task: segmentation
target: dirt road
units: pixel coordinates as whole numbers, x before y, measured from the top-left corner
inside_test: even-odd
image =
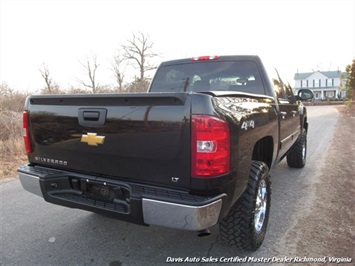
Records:
[[[308,189],[314,193],[309,195],[303,205],[292,219],[291,225],[278,244],[278,248],[281,253],[291,256],[297,256],[320,257],[324,256],[337,257],[352,257],[354,265],[355,255],[355,109],[350,110],[344,107],[338,107],[339,115],[339,119],[336,125],[335,134],[329,147],[323,151],[326,154],[324,162],[320,162],[321,174],[317,177],[313,176],[309,178],[309,182],[304,189]]]

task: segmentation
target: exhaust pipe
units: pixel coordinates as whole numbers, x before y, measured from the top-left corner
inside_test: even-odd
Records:
[[[209,236],[211,233],[209,229],[203,229],[205,230],[198,231],[198,237],[202,237]]]

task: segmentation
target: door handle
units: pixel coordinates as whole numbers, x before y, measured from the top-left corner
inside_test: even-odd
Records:
[[[287,112],[285,112],[281,111],[280,113],[282,117],[282,119],[285,119],[286,115],[287,117]]]
[[[293,117],[295,117],[297,113],[297,111],[293,111],[291,112]]]

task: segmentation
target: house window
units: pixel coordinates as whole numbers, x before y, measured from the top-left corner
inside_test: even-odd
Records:
[[[321,79],[319,79],[319,87],[321,87]]]
[[[308,88],[309,87],[308,80],[306,80],[306,87]]]
[[[313,80],[313,87],[319,87],[319,84],[320,80]]]
[[[301,80],[300,88],[301,87],[302,89],[303,85],[303,80]]]
[[[327,79],[327,87],[331,87],[334,86],[334,79]]]

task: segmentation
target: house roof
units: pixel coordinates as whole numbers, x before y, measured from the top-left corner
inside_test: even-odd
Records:
[[[297,80],[302,80],[306,79],[313,74],[318,72],[322,74],[328,78],[339,78],[342,73],[346,79],[347,75],[347,73],[346,72],[336,71],[313,71],[315,72],[297,73],[295,74],[294,79]]]

